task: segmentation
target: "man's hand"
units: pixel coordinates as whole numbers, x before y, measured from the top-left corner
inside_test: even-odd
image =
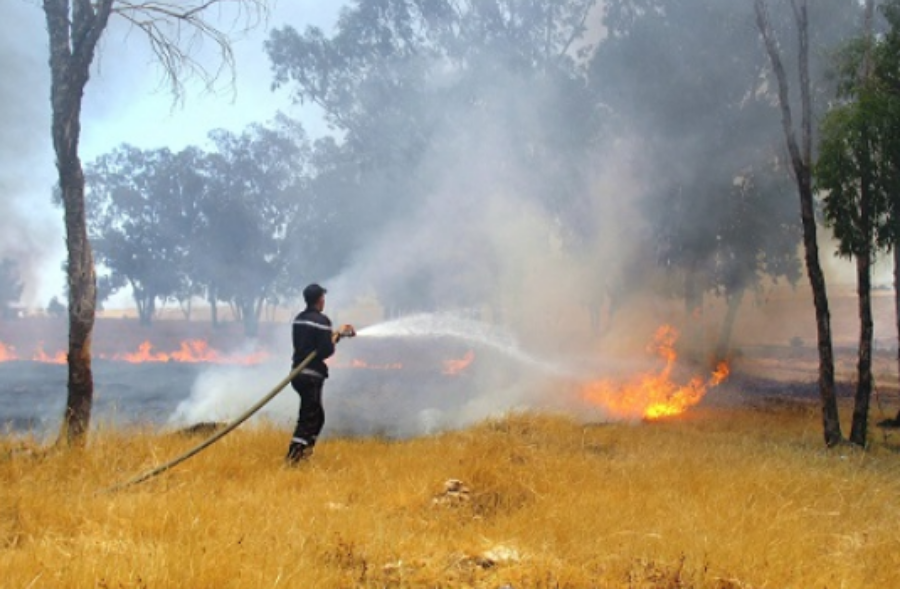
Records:
[[[345,324],[340,327],[338,331],[334,332],[333,336],[333,340],[336,344],[340,339],[347,337],[354,337],[356,334],[355,328],[349,324]]]

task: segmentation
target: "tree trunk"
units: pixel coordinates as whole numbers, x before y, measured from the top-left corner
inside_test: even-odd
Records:
[[[90,424],[93,395],[93,382],[91,352],[92,334],[94,323],[96,299],[96,281],[91,247],[87,237],[84,204],[84,180],[78,156],[74,160],[63,163],[62,158],[58,159],[65,213],[66,241],[68,252],[67,264],[69,299],[68,304],[69,329],[68,352],[68,391],[60,442],[77,445],[83,444]]]
[[[153,316],[155,313],[155,297],[148,295],[144,289],[137,287],[132,281],[132,288],[133,296],[138,313],[139,325],[148,327],[151,325]]]
[[[746,289],[740,288],[737,292],[727,295],[727,308],[726,313],[716,349],[716,363],[726,360],[730,354],[730,346],[734,327],[739,309],[744,298]]]
[[[897,332],[897,342],[898,346],[897,353],[898,379],[900,379],[900,227],[895,227],[894,232],[893,255],[893,264],[895,316],[895,324]],[[894,212],[894,224],[900,224],[900,215]],[[900,411],[899,409],[894,421],[900,424]],[[900,207],[895,207],[895,211],[899,211]],[[898,195],[892,197],[896,200]]]
[[[858,296],[860,323],[860,337],[858,355],[858,378],[850,437],[850,442],[865,448],[867,437],[867,426],[870,401],[873,384],[871,365],[871,359],[873,339],[873,324],[871,304],[871,273],[870,252],[868,246],[865,252],[860,252],[856,259],[858,288]]]
[[[873,220],[872,216],[873,166],[869,130],[865,125],[862,130],[861,143],[862,149],[859,155],[860,167],[860,201],[859,232],[862,237],[856,255],[858,300],[860,323],[860,337],[858,355],[857,387],[855,396],[850,438],[850,442],[864,448],[867,442],[867,426],[872,386],[871,357],[873,341],[873,323],[871,305],[871,269]],[[865,10],[865,33],[867,45],[861,75],[861,85],[865,86],[869,81],[871,69],[872,24],[874,5],[873,0],[867,0]]]
[[[208,300],[210,307],[211,319],[211,323],[213,328],[217,328],[219,325],[218,319],[217,300],[216,291],[214,287],[209,287],[207,292]]]
[[[192,312],[192,307],[193,295],[189,295],[186,300],[179,299],[178,303],[184,317],[187,322],[191,322]]]
[[[244,335],[249,338],[254,338],[258,336],[259,326],[259,318],[258,311],[259,307],[255,304],[253,300],[247,301],[240,301],[239,304],[240,313],[244,329]]]
[[[812,109],[809,73],[809,34],[807,0],[791,0],[799,39],[799,67],[802,113],[802,152],[797,140],[792,118],[787,79],[778,47],[769,22],[767,9],[764,0],[755,0],[757,24],[765,45],[777,82],[783,129],[789,152],[800,199],[805,263],[812,291],[816,317],[819,360],[819,386],[825,444],[830,447],[840,443],[843,438],[840,425],[835,390],[833,349],[830,328],[830,316],[825,279],[819,260],[811,171],[812,133]]]
[[[83,444],[90,424],[93,395],[93,380],[91,360],[91,345],[97,297],[95,269],[86,227],[83,171],[78,153],[82,97],[97,43],[108,21],[113,0],[101,0],[95,3],[76,2],[70,7],[68,0],[44,0],[43,4],[50,44],[52,135],[64,211],[68,257],[66,268],[69,294],[68,393],[59,442],[69,444]]]

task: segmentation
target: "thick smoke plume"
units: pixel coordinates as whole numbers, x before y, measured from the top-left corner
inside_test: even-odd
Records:
[[[510,155],[521,150],[522,126],[541,127],[547,96],[530,91],[514,79],[502,79],[487,92],[504,95],[516,117],[497,119],[475,110],[453,119],[453,124],[439,129],[416,171],[423,191],[353,254],[348,267],[324,282],[329,289],[326,312],[338,319],[350,315],[357,299],[373,294],[388,314],[402,317],[423,313],[432,320],[433,336],[367,338],[341,342],[336,360],[338,365],[358,355],[369,358],[387,355],[404,368],[396,371],[334,370],[326,386],[327,432],[362,434],[412,435],[459,427],[519,409],[573,410],[573,387],[582,378],[613,371],[622,365],[604,360],[595,343],[590,343],[589,305],[603,306],[607,287],[625,271],[640,233],[637,211],[625,204],[639,194],[641,182],[633,176],[631,143],[623,139],[607,152],[592,154],[580,197],[585,216],[595,217],[595,224],[579,245],[580,255],[572,255],[565,229],[551,206],[562,186],[555,186],[545,161],[530,167]],[[289,349],[289,325],[284,325],[284,339],[274,345],[284,351],[285,362],[253,370],[214,368],[199,378],[190,399],[182,405],[175,417],[177,424],[233,417],[265,391],[261,383],[274,383],[284,376]],[[440,317],[458,329],[478,331],[490,324],[493,337],[515,353],[449,336]],[[279,423],[289,423],[296,411],[297,397],[290,390],[263,413]],[[460,379],[440,374],[441,361],[472,351],[476,359]],[[619,338],[606,346],[642,349],[657,326],[632,322],[633,341]],[[638,360],[627,368],[648,367]],[[538,134],[547,129],[526,130]]]

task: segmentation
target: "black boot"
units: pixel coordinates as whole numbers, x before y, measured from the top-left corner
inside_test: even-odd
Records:
[[[289,447],[289,449],[285,458],[285,464],[288,466],[296,466],[304,460],[308,459],[312,452],[312,449],[309,445],[296,442],[292,442]]]

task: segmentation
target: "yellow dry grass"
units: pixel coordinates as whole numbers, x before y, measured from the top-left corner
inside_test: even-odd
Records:
[[[322,442],[310,463],[292,471],[280,465],[289,433],[267,426],[238,430],[202,454],[156,479],[113,495],[96,492],[171,457],[197,442],[179,435],[144,432],[99,431],[86,450],[45,451],[18,440],[0,441],[0,587],[463,587],[512,588],[562,587],[843,588],[900,586],[900,457],[881,439],[870,452],[823,450],[816,411],[786,408],[778,411],[705,409],[683,420],[645,425],[584,425],[553,416],[514,415],[460,432],[404,441],[334,439]],[[458,478],[470,492],[442,497],[445,480]]]

